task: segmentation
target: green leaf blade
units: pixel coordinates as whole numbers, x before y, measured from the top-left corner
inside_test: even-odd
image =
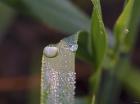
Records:
[[[133,8],[131,17],[130,22],[128,28],[129,31],[127,36],[125,40],[125,44],[127,48],[128,51],[132,49],[135,43],[136,38],[137,34],[139,27],[138,29],[140,22],[140,12],[139,14],[140,8],[140,0],[134,0]]]
[[[89,33],[85,31],[79,31],[78,34],[79,34],[78,45],[79,45],[78,50],[76,54],[77,58],[82,59],[80,60],[86,61],[90,63],[92,63],[93,60],[92,59],[89,53],[88,48],[88,43],[87,45],[88,41]]]
[[[120,48],[120,45],[123,45],[124,42],[126,37],[127,37],[129,31],[128,27],[129,27],[130,24],[131,26],[130,22],[132,14],[134,4],[135,0],[129,0],[124,8],[123,12],[122,12],[117,21],[114,28],[114,32],[116,37],[116,47],[117,49]]]
[[[91,42],[92,46],[91,47],[93,48],[90,48],[94,50],[93,51],[91,50],[95,64],[96,69],[99,69],[104,59],[107,47],[107,36],[104,24],[102,18],[101,8],[100,4],[100,0],[92,0],[92,1],[94,5],[94,9],[92,17],[91,33]]]
[[[90,22],[90,21],[87,15],[86,15],[73,5],[70,1],[66,0],[40,0],[23,0],[24,4],[30,9],[33,14],[34,15],[43,22],[47,24],[51,27],[53,27],[60,30],[60,31],[68,33],[73,33],[78,31],[82,29],[83,30],[89,30]]]

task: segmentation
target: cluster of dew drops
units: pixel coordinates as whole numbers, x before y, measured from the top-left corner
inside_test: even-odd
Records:
[[[48,97],[46,102],[48,103],[46,104],[69,104],[67,103],[71,102],[71,104],[74,104],[74,98],[75,92],[74,94],[75,86],[75,74],[77,73],[73,72],[63,72],[65,71],[60,72],[56,71],[52,69],[53,70],[46,69],[46,76],[45,76],[47,81],[44,83],[46,83],[44,88],[48,88],[44,90],[48,91],[47,92],[48,94],[47,98]],[[44,52],[46,57],[50,58],[54,58],[59,54],[58,49],[57,47],[52,46],[48,46],[44,48]],[[72,44],[71,46],[70,44],[69,50],[72,52],[76,52],[76,51],[78,47],[78,45],[76,44]]]

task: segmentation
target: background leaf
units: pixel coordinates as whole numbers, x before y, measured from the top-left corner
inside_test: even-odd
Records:
[[[129,31],[127,36],[125,40],[125,44],[127,48],[127,50],[131,50],[133,47],[135,43],[135,41],[137,37],[138,28],[140,23],[140,12],[139,14],[140,8],[140,0],[134,0],[133,8],[130,22],[128,28]]]
[[[138,6],[140,6],[138,0],[128,0],[126,6],[124,9],[116,23],[114,31],[115,31],[116,39],[117,42],[114,53],[115,52],[117,51],[117,54],[114,54],[116,58],[115,59],[116,61],[114,67],[111,68],[110,72],[106,73],[109,75],[104,75],[104,73],[103,73],[100,84],[99,93],[97,96],[97,104],[115,104],[119,103],[117,102],[120,95],[121,87],[121,83],[122,81],[124,85],[125,84],[129,91],[136,92],[134,93],[138,95],[140,94],[139,83],[138,78],[139,80],[139,76],[138,72],[136,73],[133,69],[135,68],[130,67],[130,58],[128,53],[130,53],[130,49],[132,49],[133,43],[134,42],[128,42],[129,44],[127,48],[129,49],[126,49],[125,39],[129,39],[134,41],[135,40],[136,32],[139,21],[140,16],[138,16],[139,14],[138,12],[140,9]],[[138,14],[134,14],[137,13],[138,13]],[[137,24],[136,22],[137,20]],[[133,27],[134,26],[136,27]],[[107,96],[104,96],[105,95]]]
[[[6,30],[12,22],[15,15],[15,14],[14,10],[3,3],[0,2],[0,38],[1,40]]]
[[[88,39],[89,35],[89,33],[85,31],[81,31],[77,33],[79,34],[78,45],[79,45],[78,50],[76,53],[76,56],[80,59],[84,61],[86,61],[92,63],[93,60],[89,53],[88,48],[88,43],[87,45],[88,41],[89,37]]]
[[[71,33],[77,32],[78,31],[82,29],[83,30],[89,30],[90,22],[89,18],[82,12],[77,8],[68,0],[36,0],[23,0],[24,4],[27,6],[34,16],[35,16],[39,19],[44,23],[46,23],[50,26],[60,30],[64,32]]]
[[[117,21],[114,28],[114,32],[116,37],[116,50],[115,51],[120,49],[121,46],[123,46],[123,44],[124,41],[126,37],[127,34],[128,36],[128,30],[129,32],[128,28],[130,24],[131,26],[130,21],[132,15],[132,11],[134,2],[134,0],[130,0],[128,1],[127,2],[127,3],[123,11]],[[124,48],[124,47],[121,47],[123,48]]]
[[[124,61],[121,61],[119,65],[120,67],[119,66],[119,71],[116,73],[118,78],[122,81],[125,86],[126,89],[130,92],[131,92],[131,94],[135,95],[140,96],[140,82],[139,81],[140,77],[139,73],[140,75],[140,71],[136,70],[138,69],[131,66],[129,65],[131,65],[128,61],[128,59]]]

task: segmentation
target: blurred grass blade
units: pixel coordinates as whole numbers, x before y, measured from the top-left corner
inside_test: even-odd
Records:
[[[128,28],[129,31],[125,41],[126,47],[129,49],[127,50],[131,50],[135,42],[137,34],[139,28],[138,27],[140,23],[140,12],[139,14],[140,8],[140,0],[134,0],[134,2],[133,6],[134,4],[133,8],[130,22]]]
[[[90,37],[91,36],[89,39],[89,51],[91,56],[92,54],[92,58],[95,66],[96,72],[97,73],[93,75],[91,81],[93,87],[94,84],[94,88],[93,88],[96,94],[97,94],[96,97],[95,102],[100,98],[97,98],[99,86],[100,84],[100,80],[101,70],[98,70],[101,68],[102,64],[103,61],[106,53],[107,45],[107,36],[105,28],[102,17],[101,7],[100,4],[100,0],[92,0],[94,6],[93,10],[94,8],[92,15],[91,31]]]
[[[91,32],[91,39],[90,37],[91,43],[90,42],[91,46],[92,47],[88,47],[92,49],[91,51],[90,49],[90,51],[93,56],[94,61],[96,69],[98,69],[102,63],[103,62],[107,47],[107,36],[106,32],[102,18],[101,8],[100,4],[100,0],[92,0],[92,1],[94,5],[94,10],[92,15],[92,19]]]
[[[138,95],[140,98],[140,80],[139,82],[140,78],[140,72],[136,71],[132,68],[132,69],[127,70],[127,71],[122,79],[122,80],[127,88],[129,92],[130,90],[132,94],[133,91],[133,94]]]
[[[0,2],[0,40],[1,40],[6,30],[9,26],[13,20],[13,18],[15,14],[15,13],[11,8],[4,4],[5,3]]]
[[[87,104],[88,101],[86,100],[88,100],[87,97],[76,97],[75,100],[75,104]]]
[[[96,104],[118,104],[118,101],[117,103],[120,93],[120,82],[117,78],[116,75],[109,70],[103,70],[102,73],[101,77],[100,84],[98,91],[98,94],[96,96]]]
[[[139,70],[131,66],[130,62],[129,64],[129,59],[128,58],[124,58],[126,59],[122,59],[119,63],[118,66],[119,70],[115,73],[119,79],[124,83],[122,84],[125,84],[126,89],[131,92],[132,92],[132,94],[140,96],[140,80],[139,82],[140,78],[140,71],[137,71]]]
[[[24,4],[28,7],[33,14],[34,15],[43,22],[48,24],[50,26],[60,30],[64,32],[71,33],[73,33],[78,31],[82,29],[83,30],[89,30],[90,22],[89,18],[68,0],[23,0]]]
[[[81,31],[77,33],[79,34],[78,45],[81,47],[78,47],[78,52],[77,50],[76,56],[80,59],[84,61],[87,61],[91,63],[92,61],[92,59],[88,51],[88,47],[87,42],[88,44],[88,39],[89,33],[85,31]]]
[[[114,30],[116,38],[116,50],[121,48],[120,47],[120,46],[124,46],[124,44],[123,44],[125,40],[125,39],[127,36],[130,30],[129,31],[129,27],[131,26],[130,20],[131,22],[131,17],[133,16],[132,13],[132,11],[135,12],[137,11],[133,11],[134,6],[134,2],[136,1],[140,1],[138,0],[128,0],[130,1],[126,0],[127,4],[126,2],[126,6],[125,6],[123,11],[117,21],[115,25]]]
[[[125,0],[124,4],[124,8],[125,7],[129,0]]]

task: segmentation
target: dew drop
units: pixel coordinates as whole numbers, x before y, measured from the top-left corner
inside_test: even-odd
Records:
[[[58,48],[56,47],[48,46],[44,48],[44,53],[47,57],[52,58],[57,56],[58,52]]]
[[[124,29],[124,33],[126,34],[130,31],[127,29],[128,28]]]
[[[78,47],[78,45],[77,44],[73,44],[70,48],[70,51],[75,52],[77,51]]]

